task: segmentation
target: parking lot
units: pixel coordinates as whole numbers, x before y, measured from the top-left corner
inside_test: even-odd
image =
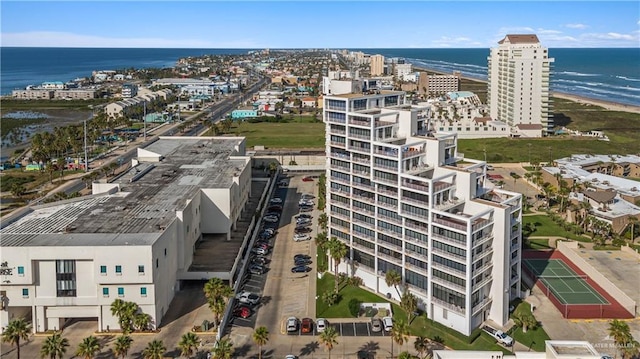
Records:
[[[373,332],[370,323],[366,322],[356,322],[334,323],[329,322],[329,326],[333,327],[340,336],[345,336],[350,337],[357,336],[361,337],[368,336],[377,337],[387,336],[391,335],[383,330],[377,332]],[[313,331],[308,333],[302,333],[299,327],[297,332],[288,332],[287,335],[312,336],[321,334],[317,332],[314,321]]]

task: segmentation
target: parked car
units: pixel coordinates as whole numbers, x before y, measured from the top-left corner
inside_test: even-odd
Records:
[[[261,298],[259,295],[247,291],[243,291],[236,296],[240,303],[255,305],[259,303]]]
[[[301,206],[313,206],[315,205],[314,201],[310,200],[300,199],[298,203],[300,207]]]
[[[268,215],[263,218],[263,219],[265,222],[269,222],[273,223],[278,222],[279,218],[275,215]]]
[[[302,213],[309,212],[313,211],[313,207],[307,206],[302,206],[304,207],[300,207],[299,211]]]
[[[309,227],[301,226],[297,227],[296,227],[294,231],[295,234],[306,233],[308,233],[312,231],[313,230]]]
[[[313,178],[309,176],[306,176],[302,178],[302,181],[307,182],[313,181]]]
[[[300,233],[294,235],[293,240],[296,242],[310,240],[311,238],[312,237],[308,234],[304,234]]]
[[[257,247],[253,247],[255,248],[252,248],[251,252],[255,254],[262,255],[267,255],[269,251],[263,248]]]
[[[287,332],[294,332],[298,330],[298,319],[295,317],[290,317],[287,319],[287,323],[286,328],[287,328]]]
[[[311,219],[305,218],[298,218],[296,221],[296,225],[303,225],[312,224]]]
[[[303,199],[312,200],[310,199],[315,199],[315,196],[314,195],[305,193],[306,194],[302,194],[301,197]]]
[[[259,242],[256,243],[254,247],[257,248],[262,248],[266,250],[269,250],[271,247],[269,243],[259,241]]]
[[[374,332],[380,332],[382,329],[382,321],[378,318],[372,318],[371,325],[371,331]]]
[[[268,211],[277,212],[281,212],[283,209],[284,208],[280,205],[273,205],[268,207]]]
[[[327,320],[323,318],[318,318],[316,321],[316,331],[319,333],[321,333],[327,328],[328,324]]]
[[[280,181],[279,181],[278,185],[280,188],[287,187],[289,183],[287,180],[282,180]]]
[[[295,266],[297,267],[293,267],[291,270],[292,273],[305,273],[311,271],[311,268],[307,266]]]
[[[386,332],[390,332],[393,326],[393,321],[392,317],[383,317],[382,320],[384,328],[384,329]]]
[[[235,317],[248,318],[250,315],[251,317],[251,309],[248,307],[244,306],[240,306],[236,308],[235,308],[233,312],[233,314]]]
[[[312,319],[308,318],[303,318],[301,321],[301,332],[304,333],[311,333],[313,330],[313,323]]]
[[[312,219],[312,215],[304,213],[302,213],[297,215],[294,217],[297,219]]]
[[[263,257],[255,257],[251,259],[251,264],[264,265],[267,263],[267,259]]]
[[[295,266],[303,266],[307,265],[312,264],[312,260],[310,259],[300,258],[298,259],[294,259],[294,262]]]
[[[296,229],[298,229],[307,228],[311,226],[311,223],[305,223],[303,224],[296,224]]]
[[[255,264],[250,266],[249,271],[252,274],[263,274],[265,271],[265,267],[264,267],[260,265],[255,265]]]
[[[281,198],[280,198],[274,197],[276,198],[272,198],[270,201],[271,204],[282,204],[283,202]]]
[[[308,259],[312,258],[308,255],[302,254],[295,254],[294,257],[294,262],[297,259],[301,258],[304,259]]]

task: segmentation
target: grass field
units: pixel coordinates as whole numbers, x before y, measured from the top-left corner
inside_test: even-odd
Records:
[[[410,324],[410,329],[411,335],[420,336],[424,336],[432,339],[437,336],[443,339],[445,345],[454,349],[463,350],[492,350],[502,351],[508,354],[507,350],[497,345],[493,339],[484,333],[472,342],[474,343],[468,343],[467,337],[451,329],[430,320],[424,314],[414,318]],[[345,286],[340,292],[341,298],[340,302],[330,307],[325,304],[319,299],[316,303],[316,313],[317,317],[331,318],[348,318],[352,317],[348,308],[348,303],[352,298],[356,298],[362,302],[367,302],[390,303],[387,299],[361,288],[352,286]],[[324,292],[332,290],[334,286],[334,276],[326,272],[323,277],[317,280],[317,293],[320,298]],[[394,320],[407,320],[407,313],[397,305],[392,302],[392,308]]]
[[[234,123],[229,133],[230,135],[245,136],[247,139],[247,147],[262,146],[270,149],[287,148],[316,148],[323,149],[325,145],[325,127],[324,123],[314,121],[313,117],[309,116],[295,116],[290,122],[282,123],[269,122],[255,123],[241,122],[243,123]]]
[[[588,241],[588,238],[576,235],[573,233],[567,231],[551,220],[548,216],[544,215],[535,215],[531,216],[523,216],[523,227],[528,223],[534,223],[536,230],[530,235],[536,237],[542,236],[555,237],[562,237],[572,239],[579,241]]]
[[[545,351],[545,340],[550,340],[550,338],[542,326],[539,326],[532,330],[530,329],[524,334],[521,327],[514,327],[510,334],[515,340],[529,347],[533,350],[539,352]],[[530,304],[526,302],[520,302],[512,314],[511,317],[516,313],[530,313],[531,309]]]

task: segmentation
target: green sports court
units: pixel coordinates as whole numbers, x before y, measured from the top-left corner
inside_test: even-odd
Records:
[[[602,304],[606,305],[610,303],[588,283],[586,275],[579,275],[562,260],[558,259],[523,259],[523,263],[528,271],[540,280],[544,286],[549,291],[559,300],[561,304],[573,304],[577,305],[592,304]]]

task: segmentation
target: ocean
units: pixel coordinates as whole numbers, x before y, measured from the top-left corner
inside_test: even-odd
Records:
[[[5,95],[10,94],[11,90],[48,81],[69,81],[79,77],[89,77],[94,70],[104,70],[128,68],[173,67],[180,57],[210,54],[245,54],[252,49],[130,49],[108,48],[18,48],[2,47],[0,51],[0,94]],[[556,60],[552,65],[551,84],[552,90],[586,97],[619,103],[640,106],[640,48],[591,48],[585,49],[551,48],[548,55]],[[372,54],[381,54],[388,58],[393,57],[405,58],[409,62],[418,66],[446,72],[461,71],[464,76],[485,80],[487,76],[487,58],[490,49],[352,49]]]

